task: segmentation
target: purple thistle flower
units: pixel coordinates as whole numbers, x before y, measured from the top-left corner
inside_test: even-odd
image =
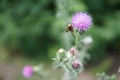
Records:
[[[86,13],[82,12],[78,12],[80,13],[77,13],[73,16],[71,21],[73,28],[78,29],[80,31],[84,31],[88,30],[88,29],[92,24],[92,20],[91,16]]]
[[[26,66],[23,68],[23,72],[22,72],[24,76],[24,77],[29,78],[32,76],[34,71],[32,67],[30,66]]]
[[[72,63],[72,67],[75,69],[77,69],[81,67],[82,66],[82,62],[81,64],[78,60],[76,60]]]

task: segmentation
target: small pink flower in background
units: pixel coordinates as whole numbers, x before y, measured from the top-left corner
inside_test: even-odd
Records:
[[[33,74],[34,71],[32,67],[30,66],[25,66],[23,69],[23,76],[27,78],[30,78]]]
[[[72,63],[72,67],[75,69],[77,69],[81,67],[82,65],[82,63],[77,60],[76,60]]]
[[[74,47],[73,46],[70,50],[70,52],[74,57],[77,53],[77,49]]]
[[[71,21],[73,28],[78,29],[80,31],[84,31],[88,30],[88,29],[92,24],[92,20],[91,16],[86,13],[82,12],[78,12],[80,13],[77,13],[73,16]]]

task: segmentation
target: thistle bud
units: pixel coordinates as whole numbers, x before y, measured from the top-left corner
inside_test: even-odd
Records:
[[[91,37],[92,36],[88,36],[83,39],[83,44],[88,45],[92,43],[93,41]]]
[[[57,56],[60,58],[65,58],[66,54],[64,53],[66,53],[64,49],[59,49],[57,53]]]
[[[65,63],[66,63],[70,60],[68,58],[64,58],[63,61]]]
[[[32,68],[34,69],[33,70],[36,72],[40,70],[41,69],[37,66],[36,66]]]
[[[72,63],[72,67],[75,69],[79,69],[82,65],[83,64],[76,60]]]
[[[70,52],[74,57],[76,55],[77,51],[78,50],[74,47],[73,46],[70,50]]]

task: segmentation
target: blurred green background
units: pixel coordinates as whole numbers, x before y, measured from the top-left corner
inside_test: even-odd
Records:
[[[70,44],[72,40],[70,37],[69,33],[65,33],[65,28],[70,22],[72,15],[76,12],[82,11],[87,12],[93,17],[93,24],[91,29],[85,34],[87,35],[91,35],[93,39],[93,43],[90,48],[88,52],[90,53],[91,57],[86,66],[89,67],[96,67],[95,69],[90,72],[96,73],[97,71],[99,72],[106,71],[109,73],[113,73],[117,71],[117,69],[120,65],[119,60],[120,62],[120,0],[0,0],[0,65],[1,69],[5,68],[6,71],[9,67],[17,65],[15,69],[21,70],[22,66],[28,63],[29,64],[36,64],[40,62],[41,63],[45,62],[48,66],[51,62],[51,58],[55,56],[56,51],[60,48],[64,48],[68,50],[72,44]],[[9,74],[3,69],[0,73],[1,80],[16,80],[16,78],[14,79],[8,79],[1,76],[3,72],[6,72],[6,73],[3,74]],[[110,70],[113,69],[114,67],[114,70]],[[9,68],[8,71],[9,73]]]

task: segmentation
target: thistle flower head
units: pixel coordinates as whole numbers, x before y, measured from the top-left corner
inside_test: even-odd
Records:
[[[85,31],[89,29],[88,28],[92,25],[92,20],[91,16],[86,13],[82,12],[78,12],[80,13],[77,13],[73,16],[71,21],[73,28],[74,28],[80,31],[81,33],[81,31]]]
[[[30,66],[25,66],[23,69],[23,76],[27,78],[30,78],[33,74],[34,71],[32,67]]]

